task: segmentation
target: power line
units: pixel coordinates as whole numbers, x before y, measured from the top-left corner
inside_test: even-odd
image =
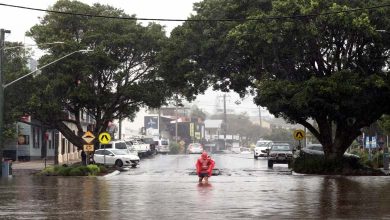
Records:
[[[94,14],[79,13],[59,11],[43,9],[35,8],[24,6],[15,5],[0,3],[0,6],[10,7],[28,10],[31,10],[45,12],[61,14],[77,16],[89,17],[100,18],[114,19],[129,20],[156,21],[175,22],[236,22],[253,21],[276,20],[296,19],[309,18],[314,18],[320,16],[325,16],[343,13],[348,13],[367,10],[372,10],[381,8],[390,7],[390,4],[386,4],[369,7],[363,8],[358,8],[342,10],[338,11],[304,15],[279,16],[270,16],[262,18],[253,18],[231,19],[228,18],[224,19],[180,19],[148,18],[124,17],[115,16],[93,15]]]

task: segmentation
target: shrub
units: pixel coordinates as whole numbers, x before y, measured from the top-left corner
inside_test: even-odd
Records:
[[[85,175],[81,168],[82,167],[71,167],[71,170],[69,172],[69,176],[83,176]]]
[[[42,175],[51,176],[56,175],[55,168],[54,166],[50,166],[48,167],[47,167],[40,172],[39,174]]]
[[[344,156],[342,160],[338,161],[326,160],[323,155],[319,154],[311,154],[305,153],[301,151],[298,157],[294,159],[292,166],[294,171],[299,173],[314,174],[353,174],[356,170],[363,169],[363,165],[360,163],[359,158],[351,156]]]
[[[107,167],[106,167],[103,165],[99,165],[100,173],[107,173],[108,171]]]
[[[68,167],[62,166],[64,167],[60,167],[58,171],[58,175],[63,176],[69,176],[70,174],[71,169],[72,171],[72,167]]]
[[[89,175],[95,176],[100,172],[100,168],[96,165],[95,164],[91,164],[87,166],[87,167],[89,171]]]
[[[178,154],[180,149],[180,145],[178,143],[172,142],[174,143],[170,143],[169,149],[170,147],[170,153],[173,154]]]

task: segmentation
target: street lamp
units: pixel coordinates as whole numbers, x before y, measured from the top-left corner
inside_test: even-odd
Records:
[[[78,50],[70,53],[51,62],[43,66],[36,69],[37,70],[32,71],[29,73],[15,80],[11,81],[11,82],[4,85],[4,84],[2,85],[3,89],[4,91],[4,89],[18,81],[22,80],[22,79],[27,77],[31,75],[40,70],[44,69],[44,68],[53,64],[63,59],[76,53],[80,52],[84,53],[92,51],[93,50],[88,50],[84,49],[82,50]]]
[[[9,83],[3,85],[2,62],[4,49],[11,49],[9,48],[5,48],[4,45],[4,37],[5,33],[10,33],[10,31],[2,29],[0,29],[0,164],[2,163],[3,159],[3,140],[2,135],[3,137],[4,117],[4,89],[18,81],[23,79],[33,74],[38,71],[43,69],[50,65],[51,65],[67,57],[79,52],[89,52],[93,50],[80,50],[74,51],[51,62],[38,68],[35,70]],[[52,42],[54,43],[49,43],[51,44],[58,43],[60,42]]]
[[[8,47],[1,47],[0,50],[5,50],[17,48],[31,47],[36,46],[47,45],[60,44],[64,44],[64,42],[58,41],[54,42],[48,43],[37,44],[25,45],[16,46]]]

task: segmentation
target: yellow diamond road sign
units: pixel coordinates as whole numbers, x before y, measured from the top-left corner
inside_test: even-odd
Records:
[[[89,144],[90,143],[95,139],[95,136],[89,131],[87,131],[82,137],[85,142]]]
[[[105,132],[101,133],[99,135],[99,142],[102,144],[107,144],[111,141],[111,137],[109,133]]]
[[[294,139],[298,140],[302,140],[305,136],[305,132],[302,130],[295,130],[293,135]]]

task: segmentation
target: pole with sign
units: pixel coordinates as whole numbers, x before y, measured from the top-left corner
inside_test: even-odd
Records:
[[[86,144],[83,145],[83,151],[85,152],[86,156],[86,162],[87,166],[89,164],[91,152],[95,151],[94,150],[94,145],[90,143],[95,139],[95,136],[91,133],[93,132],[87,131],[87,133],[86,131],[82,137]]]
[[[305,131],[298,129],[300,130],[294,130],[293,135],[294,139],[299,141],[298,148],[298,150],[301,150],[301,140],[305,138]]]

